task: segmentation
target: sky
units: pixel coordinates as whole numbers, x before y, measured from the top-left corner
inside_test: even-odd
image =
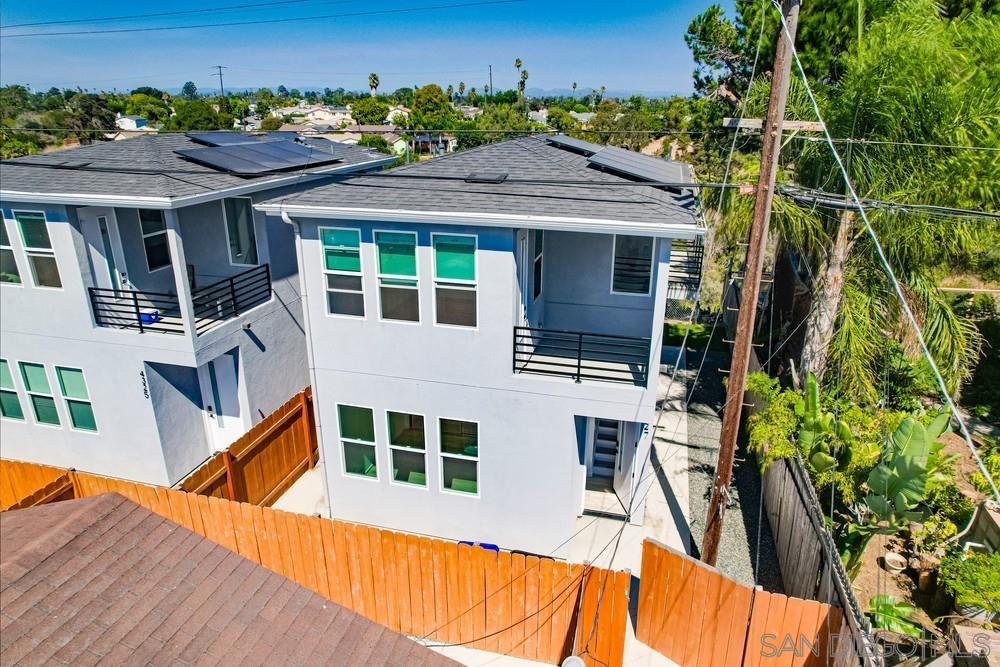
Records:
[[[219,89],[213,65],[224,65],[223,80],[227,90],[262,87],[366,89],[368,72],[378,72],[382,91],[432,82],[482,88],[492,64],[494,89],[514,88],[518,76],[513,61],[520,56],[529,74],[528,89],[568,89],[574,80],[583,88],[605,85],[610,93],[685,94],[691,92],[692,62],[682,36],[691,19],[711,4],[711,0],[600,0],[526,0],[522,2],[264,24],[114,34],[10,37],[16,33],[115,29],[277,19],[461,4],[475,0],[286,0],[278,4],[175,16],[4,29],[0,35],[0,84],[22,83],[41,90],[53,86],[127,90],[144,84],[174,90],[190,79],[203,91]],[[0,7],[0,24],[110,17],[263,3],[268,0],[215,0],[144,3],[110,0],[90,4],[73,0],[5,0]]]

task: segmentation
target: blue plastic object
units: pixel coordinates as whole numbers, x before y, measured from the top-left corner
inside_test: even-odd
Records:
[[[463,545],[473,546],[477,546],[490,551],[499,552],[500,550],[499,546],[495,544],[478,542],[470,541],[459,541],[458,544]]]

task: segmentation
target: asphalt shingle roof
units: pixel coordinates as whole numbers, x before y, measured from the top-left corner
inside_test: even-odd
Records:
[[[66,150],[0,161],[0,191],[35,193],[135,197],[155,197],[173,199],[290,177],[302,173],[298,170],[252,177],[244,177],[225,173],[187,160],[175,154],[174,150],[206,147],[181,134],[149,134],[125,140],[97,143]],[[385,159],[385,155],[364,147],[324,141],[324,150],[332,151],[341,160],[338,164],[326,165],[321,170]],[[312,173],[317,169],[305,169],[304,173]]]
[[[192,665],[196,664],[327,665],[403,664],[430,667],[458,665],[399,633],[379,625],[115,493],[0,513],[0,661],[3,665],[92,664]]]
[[[678,192],[650,186],[626,185],[637,181],[594,166],[580,153],[550,144],[544,136],[531,136],[504,141],[393,169],[376,177],[345,177],[280,199],[288,206],[376,209],[411,211],[469,212],[567,217],[649,223],[697,225],[695,198],[690,191]],[[430,178],[397,178],[393,176],[467,178],[471,173],[507,172],[509,181],[501,183],[469,183],[462,180],[434,180]],[[535,179],[597,182],[603,185],[516,183],[512,179]],[[278,204],[278,199],[263,202],[264,206]]]

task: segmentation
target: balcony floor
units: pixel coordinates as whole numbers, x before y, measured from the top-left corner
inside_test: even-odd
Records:
[[[611,345],[605,344],[602,350],[593,350],[583,349],[581,371],[583,381],[593,380],[605,382],[614,382],[644,386],[644,369],[638,364],[626,361],[622,358],[635,353],[635,347],[626,345]],[[564,340],[557,340],[543,335],[532,345],[524,343],[518,345],[515,366],[516,372],[521,373],[560,376],[576,378],[576,350],[554,348],[567,345]]]

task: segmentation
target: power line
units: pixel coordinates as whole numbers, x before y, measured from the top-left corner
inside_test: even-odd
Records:
[[[823,132],[835,162],[841,174],[849,195],[855,204],[878,257],[885,270],[899,301],[902,310],[913,329],[919,346],[933,373],[947,406],[958,424],[968,447],[981,472],[989,484],[996,500],[1000,502],[1000,491],[981,458],[973,442],[967,427],[948,390],[946,384],[928,347],[919,324],[906,299],[901,285],[870,221],[845,167],[824,123]],[[798,69],[817,120],[823,123],[823,118],[796,49],[792,43],[791,53]],[[788,36],[788,28],[779,6],[772,0],[772,5],[778,8],[782,28]]]
[[[53,20],[13,24],[0,25],[0,29],[31,27],[49,25],[63,25],[87,23],[95,23],[111,21],[139,19],[206,13],[210,13],[235,9],[243,9],[270,6],[307,3],[315,0],[276,0],[267,2],[234,5],[197,9],[127,15],[108,17],[99,17],[76,19]],[[330,2],[324,2],[319,4],[346,4],[351,0],[341,0]]]
[[[993,147],[974,145],[940,144],[936,143],[914,142],[883,140],[866,139],[862,138],[832,138],[833,143],[840,143],[864,145],[878,145],[935,148],[959,150],[1000,151],[1000,147]],[[814,142],[826,142],[823,138],[795,134],[788,137],[800,140]]]
[[[948,218],[959,217],[982,218],[1000,220],[1000,213],[926,204],[913,204],[864,198],[860,200],[864,208],[872,210],[884,210],[892,212],[912,212],[925,213],[932,216]],[[858,206],[843,195],[822,190],[787,184],[780,184],[777,189],[778,194],[802,204],[837,210],[856,210]]]
[[[196,24],[181,26],[162,26],[76,31],[63,31],[24,33],[2,36],[6,39],[24,37],[91,35],[100,34],[173,31],[217,27],[224,27],[284,23],[339,18],[346,18],[366,16],[400,14],[434,10],[520,3],[528,0],[479,0],[474,2],[422,6],[418,7],[360,11],[354,12],[311,16],[214,23]]]

